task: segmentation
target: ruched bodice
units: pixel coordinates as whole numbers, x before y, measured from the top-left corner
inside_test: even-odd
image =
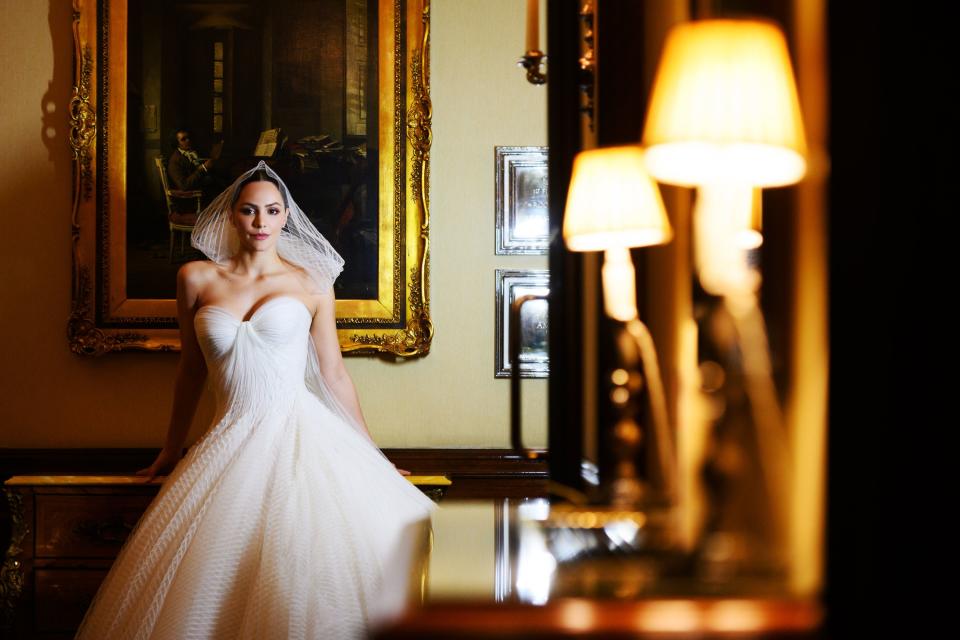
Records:
[[[313,372],[318,371],[310,337],[311,315],[305,304],[293,296],[280,296],[267,300],[244,321],[218,306],[204,306],[195,313],[195,329],[219,403],[214,422],[172,472],[126,542],[86,616],[77,637],[82,639],[195,640],[233,639],[282,640],[352,639],[361,637],[378,614],[378,603],[397,600],[383,597],[384,583],[408,537],[437,506],[405,479],[370,441],[335,411]]]
[[[230,404],[235,409],[246,411],[267,410],[276,412],[294,400],[299,393],[306,391],[304,377],[308,352],[309,329],[312,319],[310,311],[301,300],[291,296],[278,296],[263,302],[247,320],[241,320],[220,306],[210,305],[202,307],[196,312],[194,321],[198,341],[207,363],[208,372],[218,397],[218,405]]]

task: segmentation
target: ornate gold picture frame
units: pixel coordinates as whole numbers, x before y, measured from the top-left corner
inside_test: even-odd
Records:
[[[128,192],[128,163],[144,160],[140,157],[128,157],[130,127],[134,87],[128,86],[128,0],[74,0],[75,82],[70,108],[70,142],[74,157],[72,310],[67,330],[71,351],[85,356],[129,349],[164,351],[179,350],[175,300],[171,297],[134,297],[128,290],[128,204],[140,195]],[[378,0],[369,18],[376,34],[376,95],[371,99],[378,151],[374,183],[377,189],[375,262],[373,295],[350,299],[337,295],[337,323],[343,352],[375,352],[405,357],[424,355],[429,351],[433,333],[428,297],[429,207],[428,187],[432,108],[429,93],[429,0]],[[158,112],[154,104],[137,106],[143,121],[141,130],[150,131]],[[349,128],[355,128],[357,95],[366,95],[352,86],[346,98],[354,112],[344,115]],[[259,7],[255,1],[243,7]],[[171,224],[171,256],[174,246]]]

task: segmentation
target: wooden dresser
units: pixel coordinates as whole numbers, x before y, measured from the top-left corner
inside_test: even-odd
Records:
[[[161,486],[163,477],[146,483],[138,476],[14,476],[6,481],[4,491],[9,510],[9,545],[0,576],[0,637],[22,640],[71,638],[124,541]],[[439,500],[451,482],[445,476],[408,476],[409,480],[435,500]]]

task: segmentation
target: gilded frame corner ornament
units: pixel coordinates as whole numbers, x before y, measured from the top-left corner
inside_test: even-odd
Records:
[[[72,304],[66,333],[71,350],[78,355],[99,355],[122,350],[179,351],[174,299],[136,299],[127,297],[124,235],[126,230],[127,80],[126,76],[127,0],[73,0],[75,79],[70,105],[70,143],[74,164],[73,200],[71,226],[73,263]],[[337,301],[338,336],[344,353],[375,353],[402,358],[427,355],[434,333],[429,304],[429,162],[432,139],[432,108],[429,89],[429,46],[430,0],[379,0],[378,85],[379,89],[380,183],[379,298]]]

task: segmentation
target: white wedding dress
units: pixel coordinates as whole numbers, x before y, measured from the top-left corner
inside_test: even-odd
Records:
[[[405,528],[427,520],[436,505],[400,474],[366,437],[344,421],[309,383],[315,358],[310,337],[311,314],[299,299],[283,295],[264,302],[246,322],[215,306],[202,307],[194,316],[197,334],[217,396],[218,414],[211,427],[172,472],[126,542],[85,617],[77,637],[92,640],[286,639],[362,638],[386,580],[392,555],[402,544]]]

